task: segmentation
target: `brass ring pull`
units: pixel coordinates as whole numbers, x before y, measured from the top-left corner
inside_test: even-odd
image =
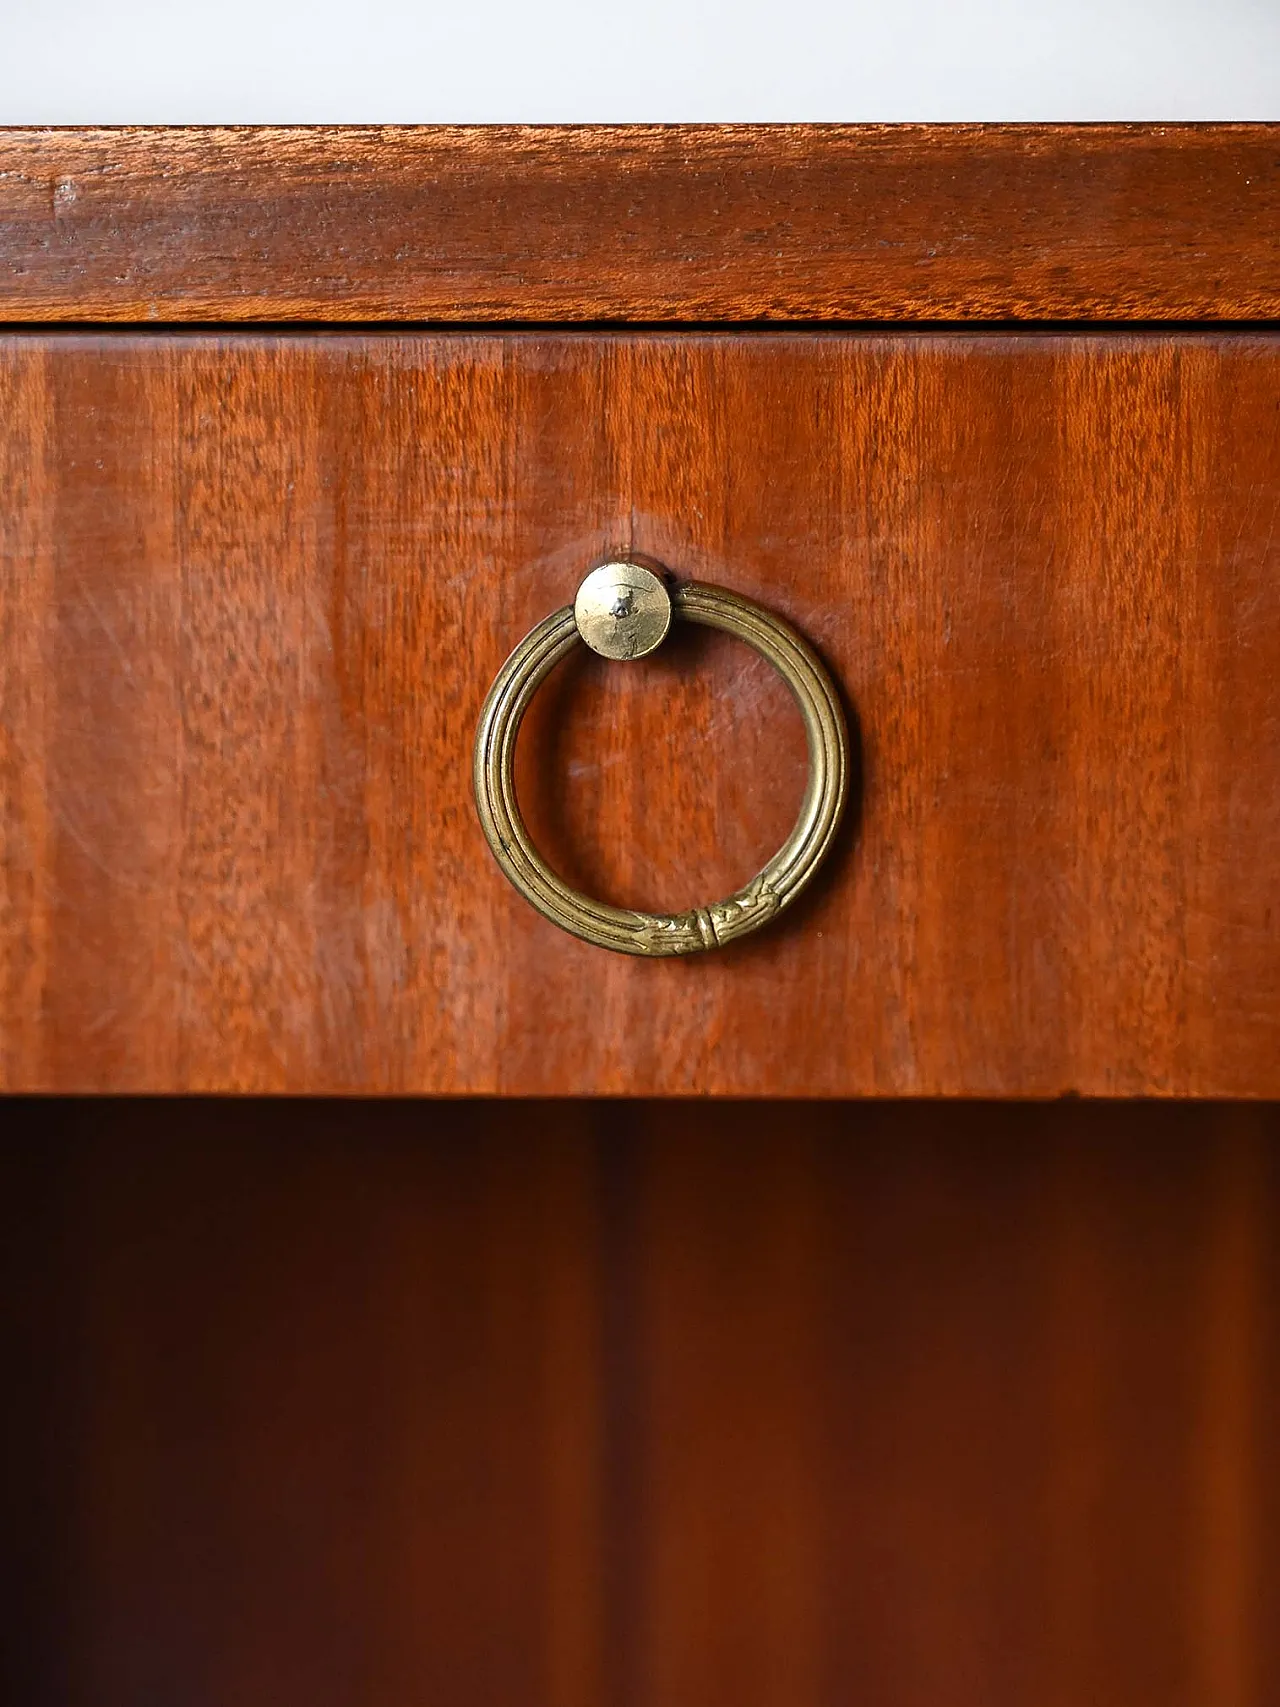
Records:
[[[684,583],[670,591],[658,575],[638,564],[617,561],[592,572],[581,585],[575,602],[541,621],[514,650],[495,679],[482,710],[474,751],[474,786],[481,825],[496,860],[511,883],[543,915],[568,932],[604,948],[642,956],[670,956],[718,947],[757,929],[794,900],[811,879],[830,846],[846,801],[849,765],[846,724],[832,680],[811,648],[785,621],[739,595],[711,586]],[[520,725],[536,692],[551,670],[582,640],[606,658],[629,659],[645,656],[664,639],[673,616],[724,631],[750,644],[779,671],[797,701],[805,724],[809,761],[807,785],[797,821],[785,843],[750,883],[724,901],[669,915],[617,908],[575,891],[553,872],[533,845],[519,810],[514,789],[514,752]]]

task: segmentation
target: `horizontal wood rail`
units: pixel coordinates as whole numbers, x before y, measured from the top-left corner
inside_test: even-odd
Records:
[[[0,322],[524,321],[529,322],[1262,320],[1280,318],[1280,125],[774,126],[0,129]]]

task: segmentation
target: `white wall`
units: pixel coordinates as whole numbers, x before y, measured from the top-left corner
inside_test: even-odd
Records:
[[[1280,119],[1280,0],[844,0],[661,0],[623,5],[611,0],[263,0],[0,0],[0,123],[860,120]]]

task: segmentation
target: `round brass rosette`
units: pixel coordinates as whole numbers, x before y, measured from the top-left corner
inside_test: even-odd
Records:
[[[604,565],[582,583],[575,606],[566,606],[539,623],[514,650],[495,679],[483,707],[474,749],[474,786],[481,825],[496,860],[511,883],[544,916],[568,932],[603,948],[641,956],[680,955],[718,947],[753,932],[794,901],[811,879],[829,849],[845,805],[849,770],[847,730],[833,682],[812,649],[785,621],[747,599],[723,589],[689,582],[669,590],[660,577],[641,565],[623,562]],[[805,724],[809,761],[806,790],[795,826],[778,852],[744,888],[724,900],[677,914],[656,914],[611,906],[572,889],[545,863],[528,834],[514,792],[514,751],[521,722],[540,685],[564,657],[583,641],[608,658],[640,658],[662,642],[672,617],[724,631],[751,645],[779,671],[794,696]]]

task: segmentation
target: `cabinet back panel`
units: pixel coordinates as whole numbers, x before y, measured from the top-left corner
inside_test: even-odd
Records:
[[[1280,1150],[1275,1109],[1202,1106],[124,1102],[10,1103],[0,1144],[4,1430],[5,1698],[28,1707],[357,1707],[518,1702],[532,1707],[999,1707],[1265,1707],[1280,1697]]]

